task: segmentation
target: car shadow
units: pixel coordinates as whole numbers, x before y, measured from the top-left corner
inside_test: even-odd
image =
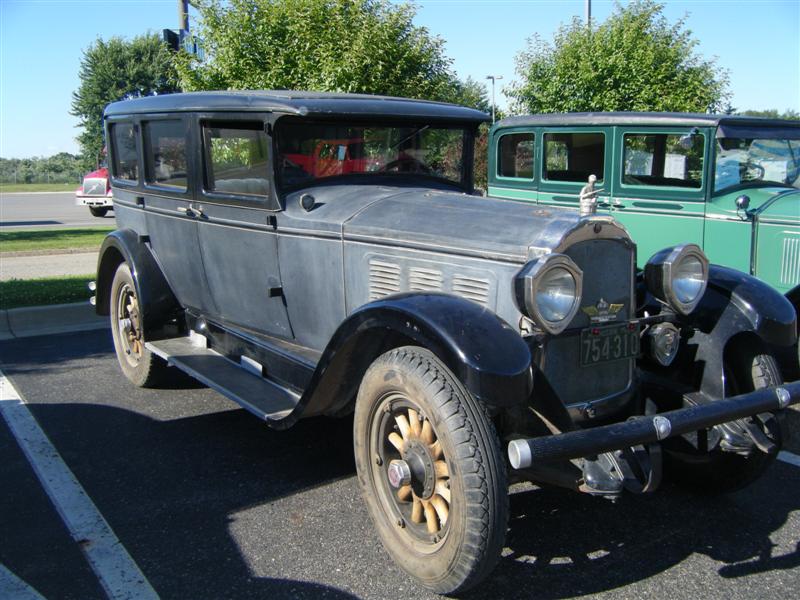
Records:
[[[72,340],[55,338],[0,350],[4,371],[37,398],[29,407],[128,550],[163,598],[201,598],[354,597],[347,591],[319,583],[259,575],[270,560],[319,553],[324,539],[341,533],[329,522],[347,520],[359,523],[341,543],[357,547],[373,561],[362,567],[410,585],[379,547],[355,492],[351,419],[308,418],[287,431],[273,431],[241,409],[224,410],[213,392],[178,386],[168,393],[135,389],[119,375],[107,375],[115,366],[108,338],[94,332]],[[776,462],[761,480],[739,493],[715,498],[691,494],[667,484],[651,496],[626,496],[615,502],[558,489],[515,486],[510,498],[510,523],[503,557],[489,579],[466,598],[564,598],[607,591],[646,580],[679,564],[696,553],[722,564],[717,574],[726,580],[800,566],[800,548],[778,553],[771,538],[800,507],[800,480],[791,466]],[[112,383],[78,402],[83,390],[74,386],[75,348],[79,346],[85,380],[102,372]],[[237,514],[255,509],[248,526],[264,528],[273,534],[244,549],[235,534]],[[279,531],[309,536],[312,530],[316,539],[275,541]],[[330,495],[325,488],[342,484],[354,494]],[[186,402],[190,416],[177,416],[172,404]],[[293,497],[299,499],[282,520],[283,503]],[[302,546],[294,553],[269,545],[279,543]],[[293,572],[278,562],[268,573]],[[283,522],[256,523],[264,515]],[[342,569],[359,569],[340,558]],[[323,521],[315,521],[314,511],[323,510]],[[278,504],[275,512],[256,510]],[[324,508],[307,504],[325,502]]]

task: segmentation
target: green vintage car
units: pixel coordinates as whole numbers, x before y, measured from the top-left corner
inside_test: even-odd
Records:
[[[637,244],[639,268],[659,248],[692,241],[702,247],[710,261],[755,275],[787,296],[800,313],[800,121],[720,115],[668,113],[574,113],[514,117],[498,121],[489,133],[489,195],[553,206],[579,208],[579,195],[592,174],[596,176],[596,210],[609,214],[624,225]]]

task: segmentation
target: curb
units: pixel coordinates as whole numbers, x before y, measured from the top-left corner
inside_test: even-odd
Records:
[[[46,306],[22,307],[0,311],[0,341],[37,336],[101,329],[109,327],[108,318],[96,315],[94,307],[87,302]]]

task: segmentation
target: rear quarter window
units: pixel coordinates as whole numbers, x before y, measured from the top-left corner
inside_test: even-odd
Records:
[[[132,123],[116,123],[111,125],[111,135],[113,147],[112,176],[117,179],[137,182],[139,177],[138,146],[138,138],[136,130]]]
[[[511,178],[533,180],[534,138],[534,133],[514,133],[502,135],[498,140],[497,176],[504,178]]]

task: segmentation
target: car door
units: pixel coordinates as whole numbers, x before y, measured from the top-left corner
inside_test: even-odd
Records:
[[[575,128],[543,128],[541,136],[541,155],[539,159],[540,179],[538,190],[538,203],[567,208],[579,209],[579,198],[581,190],[587,184],[590,175],[595,175],[597,179],[595,189],[600,191],[597,202],[600,207],[607,206],[609,202],[610,190],[608,184],[610,173],[609,156],[613,141],[611,127],[577,127]]]
[[[230,115],[206,114],[196,116],[195,126],[200,140],[198,161],[203,165],[199,201],[193,208],[198,229],[200,249],[215,310],[209,316],[220,321],[257,332],[289,339],[293,337],[281,284],[274,206],[270,202],[271,179],[269,157],[271,150],[263,115],[245,115],[237,118]]]
[[[756,276],[773,286],[784,294],[796,286],[800,285],[800,192],[793,190],[779,192],[759,210],[756,216],[755,257],[754,264]]]
[[[204,312],[214,310],[214,303],[210,295],[200,252],[197,225],[191,209],[195,188],[190,172],[190,160],[191,134],[186,115],[169,114],[164,116],[143,118],[139,123],[142,134],[142,155],[144,167],[144,185],[141,200],[144,210],[147,234],[150,246],[172,290],[182,306]]]
[[[624,225],[637,245],[638,264],[641,268],[655,252],[669,246],[684,243],[695,243],[703,248],[704,232],[705,200],[709,184],[704,168],[708,160],[709,132],[687,127],[653,128],[620,127],[616,129],[614,147],[614,173],[611,180],[613,201],[610,207],[612,215]]]

